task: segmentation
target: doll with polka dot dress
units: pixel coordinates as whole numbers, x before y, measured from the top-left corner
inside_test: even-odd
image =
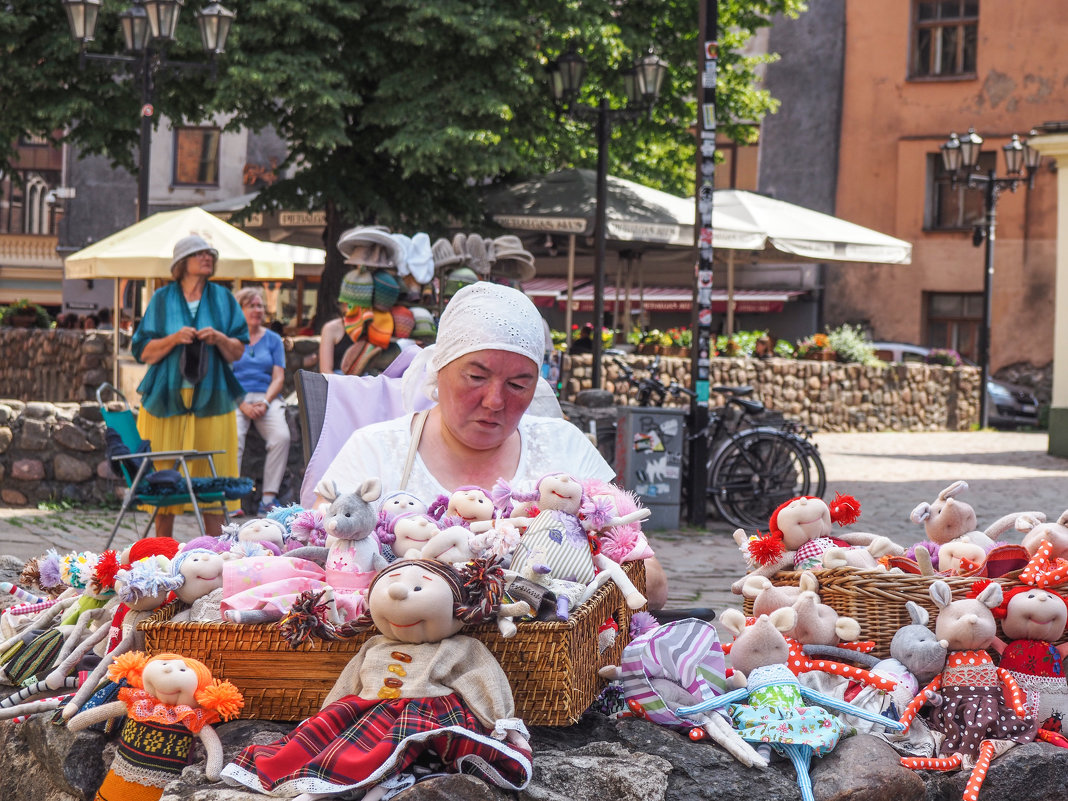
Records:
[[[991,610],[1001,605],[1003,598],[1001,585],[992,582],[983,587],[975,597],[954,601],[949,585],[940,580],[932,583],[929,594],[939,610],[935,625],[936,638],[947,641],[949,649],[945,668],[914,699],[902,715],[901,722],[907,725],[932,696],[938,701],[927,713],[928,726],[941,738],[938,758],[902,757],[901,765],[918,770],[951,770],[970,767],[971,773],[963,797],[965,801],[976,801],[992,759],[1017,744],[1031,742],[1036,738],[1037,722],[1027,715],[1024,693],[1008,670],[996,666],[987,650],[995,641],[996,625]]]

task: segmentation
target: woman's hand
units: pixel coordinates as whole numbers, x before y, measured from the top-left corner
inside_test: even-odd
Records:
[[[269,405],[265,400],[251,402],[243,401],[239,406],[240,411],[251,420],[255,420],[261,418],[266,414]]]
[[[196,333],[196,337],[205,343],[216,347],[220,353],[228,362],[232,362],[240,358],[244,351],[244,343],[235,338],[228,337],[222,332],[209,326],[199,329]]]
[[[149,365],[157,363],[166,357],[174,348],[191,343],[197,338],[197,330],[190,326],[184,326],[172,334],[151,340],[144,346],[141,356],[141,361]]]

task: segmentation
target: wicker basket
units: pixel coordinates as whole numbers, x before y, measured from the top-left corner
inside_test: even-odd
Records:
[[[864,570],[844,567],[816,571],[821,601],[834,609],[841,615],[856,619],[860,625],[861,639],[876,642],[873,654],[881,658],[888,658],[890,641],[897,630],[911,622],[905,605],[907,601],[912,601],[927,609],[933,621],[938,611],[929,594],[930,585],[936,579],[941,579],[949,585],[955,600],[966,597],[977,577],[946,577]],[[783,571],[771,577],[772,583],[779,586],[798,586],[801,571]],[[1002,585],[1005,591],[1020,584],[1017,571],[992,580]],[[752,599],[744,600],[745,615],[752,615]]]
[[[216,678],[231,680],[242,692],[246,701],[240,717],[285,721],[302,720],[318,711],[341,671],[373,631],[339,642],[316,641],[293,650],[271,624],[243,625],[228,623],[169,623],[175,611],[172,604],[141,624],[148,653],[173,652],[200,660],[209,667]],[[600,589],[565,622],[521,622],[515,637],[503,639],[493,623],[465,629],[464,633],[480,639],[496,657],[510,680],[518,716],[529,725],[563,726],[576,722],[597,696],[605,682],[596,673],[602,665],[619,663],[628,640],[631,614],[615,584],[610,583]],[[601,655],[597,643],[598,628],[611,616],[620,628],[614,645]],[[644,593],[645,571],[643,562],[629,562],[623,567],[637,588]]]

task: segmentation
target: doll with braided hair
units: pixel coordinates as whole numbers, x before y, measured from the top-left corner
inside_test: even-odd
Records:
[[[109,677],[116,682],[125,679],[128,685],[119,691],[119,700],[83,711],[69,721],[68,728],[77,731],[119,715],[127,715],[114,761],[96,796],[97,801],[154,801],[162,796],[164,786],[177,778],[192,760],[194,736],[203,742],[207,759],[205,772],[209,780],[217,782],[223,762],[222,746],[211,724],[236,716],[243,704],[241,693],[230,682],[214,680],[209,670],[202,662],[173,653],[162,653],[151,657],[136,651],[119,655],[109,669]]]
[[[381,633],[368,639],[340,675],[320,711],[274,744],[250,746],[221,771],[224,781],[275,796],[296,796],[302,801],[364,788],[368,800],[415,782],[408,767],[425,751],[433,751],[448,771],[474,774],[499,787],[519,791],[531,777],[531,755],[524,723],[517,718],[508,679],[492,654],[479,640],[458,634],[464,625],[493,619],[501,598],[502,572],[495,563],[477,560],[459,568],[433,560],[400,559],[377,574],[368,593],[369,614],[358,621],[363,627],[372,623]]]

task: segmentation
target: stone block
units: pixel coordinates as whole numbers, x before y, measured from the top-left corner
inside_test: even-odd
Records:
[[[6,424],[15,418],[15,412],[10,406],[5,403],[0,405],[0,424]]]
[[[18,441],[18,447],[27,450],[42,450],[48,447],[51,442],[49,431],[49,426],[46,420],[24,417],[22,421],[22,429]]]
[[[54,408],[52,403],[38,402],[27,402],[22,413],[23,417],[39,420],[45,420],[54,414]]]
[[[100,423],[103,419],[101,414],[100,405],[95,401],[85,401],[80,404],[79,409],[79,416],[87,421],[95,423]]]
[[[93,477],[94,471],[90,465],[69,454],[58,453],[53,460],[53,468],[54,478],[58,481],[76,483],[86,481]]]
[[[93,446],[89,441],[85,433],[76,426],[70,423],[62,423],[54,432],[54,438],[56,442],[65,448],[80,452],[90,452],[94,450]]]
[[[13,479],[24,481],[39,481],[45,479],[45,472],[43,462],[36,459],[21,459],[13,462],[11,466],[11,475]]]
[[[0,427],[0,454],[5,453],[12,442],[13,434],[10,428],[6,426]]]
[[[9,487],[5,487],[0,490],[0,499],[6,504],[13,506],[25,506],[28,502],[28,498],[21,492]]]
[[[110,460],[104,459],[98,463],[95,471],[98,478],[105,479],[117,479],[111,468]]]

